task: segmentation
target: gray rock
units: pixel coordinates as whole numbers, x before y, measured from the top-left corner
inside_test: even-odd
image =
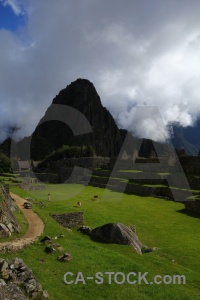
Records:
[[[123,224],[119,223],[109,223],[102,226],[96,228],[91,231],[91,238],[95,239],[96,240],[109,243],[113,243],[127,245],[132,245],[134,249],[135,249],[137,253],[142,254],[142,244],[140,240],[138,238],[135,232],[134,232],[129,228]]]
[[[71,254],[66,252],[67,253],[64,253],[61,257],[60,255],[57,259],[59,260],[57,261],[64,262],[72,260],[72,258]]]
[[[17,285],[13,283],[11,283],[7,285],[1,287],[0,300],[26,300],[29,299],[25,296]]]
[[[64,235],[62,234],[60,234],[56,237],[60,238],[64,238]]]
[[[8,268],[8,264],[6,260],[4,258],[2,261],[1,259],[0,266],[0,272],[1,272]]]
[[[13,264],[12,264],[8,267],[12,270],[15,269],[15,265]]]
[[[25,284],[26,290],[28,293],[29,294],[33,293],[35,290],[36,286],[32,284],[27,284],[26,285]]]
[[[7,226],[5,224],[1,223],[0,224],[0,236],[3,237],[7,237],[11,235],[11,233]]]
[[[148,253],[156,251],[158,248],[156,247],[149,247],[145,245],[143,245],[142,248],[142,253]]]
[[[10,273],[8,264],[6,260],[5,260],[1,263],[0,270],[0,277],[3,279],[8,279],[9,277],[9,275]]]
[[[64,248],[58,244],[52,244],[51,246],[56,250],[60,252],[63,252],[64,250]]]
[[[80,226],[78,230],[84,234],[89,235],[91,234],[92,229],[88,226],[81,226],[81,228]]]
[[[41,239],[41,242],[44,243],[52,241],[51,237],[47,235],[45,236]]]
[[[60,244],[56,243],[58,244],[52,244],[52,247],[58,248],[56,247],[61,247]]]
[[[11,223],[7,223],[9,224],[6,224],[6,226],[8,229],[10,233],[10,236],[13,231],[14,233],[13,225]]]
[[[0,300],[6,300],[4,299],[12,300],[16,299],[17,300],[27,299],[32,298],[43,299],[43,292],[42,287],[35,277],[31,269],[27,267],[21,259],[17,258],[12,260],[8,260],[0,259],[0,286],[2,292],[2,287],[4,288],[2,294],[0,294]],[[28,298],[23,295],[25,294]],[[9,290],[8,285],[10,288]]]
[[[43,299],[45,299],[43,300],[48,299],[49,296],[47,291],[45,289],[43,292]]]
[[[20,226],[17,221],[14,215],[11,210],[12,206],[14,203],[11,199],[11,203],[10,201],[10,198],[7,194],[6,196],[4,193],[2,195],[4,199],[0,203],[0,216],[1,220],[0,227],[0,237],[6,237],[10,236],[12,232],[19,232],[20,230]]]
[[[1,288],[1,287],[6,285],[6,282],[2,279],[0,277],[0,290]]]
[[[0,266],[1,264],[1,263],[5,261],[5,259],[0,258]]]
[[[52,254],[52,253],[56,251],[56,249],[55,248],[51,246],[47,246],[45,249],[45,252],[48,253]]]

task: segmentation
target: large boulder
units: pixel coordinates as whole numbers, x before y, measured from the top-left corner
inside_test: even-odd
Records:
[[[108,243],[113,243],[133,246],[137,253],[142,254],[142,244],[138,238],[135,232],[133,232],[130,228],[123,224],[119,223],[109,223],[104,225],[103,225],[92,230],[90,234],[91,238],[95,239],[96,240]]]

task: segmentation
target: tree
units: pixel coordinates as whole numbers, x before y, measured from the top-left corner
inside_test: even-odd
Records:
[[[0,154],[0,172],[10,172],[11,170],[11,162],[9,158],[5,155],[4,154]]]

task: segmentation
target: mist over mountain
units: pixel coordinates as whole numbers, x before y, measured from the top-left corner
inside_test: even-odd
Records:
[[[101,100],[93,84],[88,80],[79,78],[63,89],[59,93],[53,100],[38,124],[32,135],[24,138],[15,144],[19,149],[18,156],[22,159],[28,159],[27,150],[30,144],[31,154],[31,158],[35,160],[41,160],[50,153],[64,145],[75,146],[86,146],[90,148],[96,156],[101,156],[114,157],[118,156],[124,141],[127,137],[128,142],[124,150],[131,158],[133,154],[135,145],[142,140],[135,137],[125,129],[119,129],[113,117],[107,109],[102,105]],[[200,125],[199,121],[195,128],[191,127],[185,128],[173,126],[173,132],[174,136],[172,140],[174,147],[180,149],[184,148],[187,154],[196,155],[200,147],[198,143],[200,135],[199,131]],[[155,152],[152,139],[143,139],[138,155],[144,157],[148,157]],[[10,156],[10,147],[12,143],[10,137],[1,144],[0,151]],[[167,146],[165,143],[157,143],[157,147],[160,147],[162,153],[164,153]],[[143,124],[142,115],[137,115],[136,122],[137,126]],[[156,131],[162,131],[159,125]]]
[[[183,127],[176,125],[173,126],[173,131],[172,142],[175,148],[182,149],[184,149],[188,155],[196,155],[199,153],[200,147],[200,119],[197,119],[197,121],[194,126]]]

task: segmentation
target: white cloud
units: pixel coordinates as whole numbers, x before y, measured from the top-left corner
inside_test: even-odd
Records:
[[[142,126],[133,121],[135,109],[137,105],[157,106],[166,125],[172,122],[179,122],[183,127],[192,124],[200,113],[200,69],[199,65],[200,35],[200,20],[199,16],[200,2],[195,0],[187,1],[166,1],[161,4],[157,0],[145,1],[127,0],[126,5],[120,0],[109,0],[105,2],[98,0],[83,0],[79,2],[72,0],[46,1],[36,0],[23,0],[19,1],[7,0],[3,4],[11,5],[16,14],[22,13],[22,6],[28,14],[28,22],[18,35],[2,30],[0,32],[1,53],[0,60],[0,128],[9,123],[16,123],[22,127],[21,135],[30,134],[59,90],[63,88],[78,77],[87,78],[93,82],[104,104],[112,113],[120,126],[128,129],[141,136],[150,137],[156,140],[165,140],[168,136],[168,132],[160,129],[156,120],[150,120],[146,116],[142,122]]]
[[[10,6],[13,11],[17,16],[23,14],[24,14],[24,13],[18,1],[16,0],[1,0],[2,4],[5,6]]]
[[[158,44],[159,51],[157,51],[153,38],[151,42],[146,43],[145,51],[136,51],[142,47],[141,41],[123,40],[119,34],[119,39],[115,38],[115,41],[122,41],[124,48],[121,52],[122,56],[126,54],[126,59],[121,60],[124,62],[128,57],[130,62],[119,68],[112,68],[106,67],[110,70],[102,73],[100,79],[101,87],[104,91],[104,95],[115,95],[110,104],[110,109],[115,111],[115,116],[121,126],[137,133],[141,136],[162,140],[166,139],[168,134],[160,130],[155,122],[148,123],[144,120],[144,124],[150,124],[145,133],[140,123],[141,128],[136,126],[134,122],[129,119],[134,118],[132,114],[131,106],[147,104],[148,105],[154,105],[158,107],[162,116],[164,123],[167,125],[173,122],[179,123],[185,127],[193,124],[200,113],[200,78],[199,57],[200,43],[199,32],[192,33],[187,33],[179,38],[176,43],[160,50],[160,45]],[[121,101],[125,101],[129,104],[124,106],[124,111],[120,111],[116,112],[116,100],[117,94]],[[136,43],[135,50],[128,56],[127,49],[133,49]],[[151,48],[155,49],[153,53],[149,53]]]

